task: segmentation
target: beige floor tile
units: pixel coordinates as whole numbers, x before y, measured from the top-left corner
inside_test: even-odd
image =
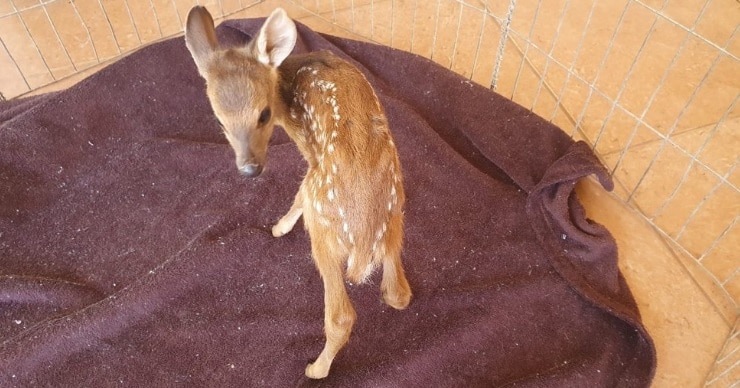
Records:
[[[179,19],[181,24],[181,30],[184,30],[186,19],[187,21],[187,16],[191,8],[199,3],[195,0],[173,0],[177,13]],[[206,6],[209,10],[213,9],[214,13],[211,14],[215,18],[218,10],[211,5],[207,4],[204,2],[200,2],[200,4]]]
[[[736,272],[733,276],[724,283],[725,288],[730,295],[736,302],[740,301],[740,274]]]
[[[131,18],[127,3],[115,0],[101,0],[100,2],[106,15],[106,19],[109,23],[117,44],[122,52],[128,52],[138,47],[142,43],[138,34],[134,22]]]
[[[712,128],[714,132],[708,140],[705,147],[698,155],[699,160],[718,173],[723,176],[730,172],[730,168],[737,165],[740,158],[740,120],[740,116],[726,120],[717,126]]]
[[[658,141],[659,138],[657,134],[646,126],[640,123],[631,115],[622,108],[618,106],[610,106],[610,110],[606,115],[606,122],[599,130],[598,136],[594,139],[597,153],[604,155],[616,152],[620,152],[634,144],[641,144]]]
[[[708,198],[703,198],[699,205],[690,217],[678,238],[679,243],[696,257],[701,257],[732,223],[740,214],[740,192],[723,182],[709,194]],[[734,260],[740,267],[740,249]],[[736,241],[736,248],[740,248],[740,241]]]
[[[696,32],[715,44],[721,47],[725,47],[733,34],[737,32],[736,28],[740,17],[740,5],[736,2],[734,3],[730,0],[702,0],[708,1],[708,5],[696,26]],[[738,51],[730,50],[737,55]]]
[[[736,187],[740,187],[740,168],[734,168],[729,174],[727,180]]]
[[[662,82],[645,117],[646,122],[656,128],[661,129],[662,134],[667,134],[676,121],[680,117],[685,106],[691,101],[696,90],[702,85],[702,81],[712,66],[719,53],[716,49],[690,34],[683,46],[682,52],[674,59],[673,65],[669,68],[666,78]],[[679,131],[697,127],[686,120],[681,120],[680,124],[675,130]],[[703,119],[699,124],[706,124],[717,121],[720,117]]]
[[[531,42],[543,52],[550,53],[553,49],[558,32],[559,27],[562,28],[562,24],[559,18],[550,17],[550,15],[560,15],[566,10],[566,6],[578,6],[565,0],[553,0],[549,1],[543,1],[538,3],[539,8],[537,22],[533,24],[531,28],[532,37]]]
[[[24,79],[22,74],[7,51],[4,45],[0,45],[0,70],[0,85],[3,85],[0,89],[0,100],[5,99],[10,99],[20,95],[30,90],[28,85]]]
[[[684,151],[691,155],[696,155],[705,145],[709,136],[716,130],[717,123],[713,123],[708,125],[697,128],[675,132],[670,136],[670,140]]]
[[[599,1],[595,6],[592,17],[592,22],[589,26],[583,44],[586,49],[582,50],[576,60],[574,68],[577,74],[583,78],[589,83],[593,83],[601,70],[601,64],[605,55],[611,39],[618,26],[619,19],[623,12],[627,6],[627,0],[619,0],[615,1]]]
[[[716,388],[721,387],[728,387],[732,384],[740,381],[740,319],[738,319],[735,324],[732,332],[725,344],[721,352],[718,356],[712,371],[707,379],[708,387]]]
[[[7,51],[14,60],[24,77],[30,88],[34,89],[54,81],[54,79],[30,35],[28,33],[19,15],[8,16],[3,18],[0,24],[0,39],[4,44]]]
[[[464,77],[471,78],[474,71],[474,67],[479,48],[479,39],[483,34],[484,26],[486,15],[478,10],[461,5],[460,10],[460,19],[455,32],[455,39],[452,43],[452,56],[450,69]]]
[[[664,14],[685,27],[690,28],[694,26],[698,18],[703,7],[707,0],[668,0],[667,3],[663,9],[663,14]]]
[[[59,79],[71,75],[75,70],[71,60],[57,36],[54,27],[51,23],[44,8],[42,7],[32,7],[20,13],[22,21],[27,30],[41,54],[44,62],[54,79]]]
[[[21,11],[22,10],[28,9],[41,4],[41,0],[11,0],[17,10]]]
[[[620,266],[635,296],[644,322],[655,342],[657,351],[658,367],[653,387],[694,387],[701,386],[724,342],[730,330],[729,324],[700,287],[692,281],[676,254],[665,245],[655,231],[634,211],[598,187],[597,183],[589,179],[579,184],[578,193],[586,208],[588,215],[609,229],[617,241],[619,248]]]
[[[691,167],[685,179],[679,187],[674,197],[655,216],[655,223],[670,236],[676,237],[704,198],[711,193],[719,183],[719,178],[718,178],[701,165],[694,163]]]
[[[226,15],[230,15],[241,10],[242,8],[242,2],[239,0],[221,0],[221,6],[223,10],[223,14]]]
[[[162,36],[171,36],[180,33],[182,30],[182,25],[175,4],[170,0],[152,0],[152,5],[158,21],[160,31]]]
[[[718,280],[721,284],[727,281],[740,269],[740,260],[738,260],[738,252],[740,252],[740,224],[735,220],[734,224],[730,227],[711,249],[700,259],[700,263],[712,273]]]
[[[563,17],[564,18],[552,51],[552,55],[554,59],[568,68],[571,68],[580,52],[589,49],[584,46],[587,34],[587,26],[599,22],[591,18],[589,21],[589,16],[598,2],[593,2],[587,6],[571,2]]]
[[[647,106],[653,93],[660,85],[666,71],[668,71],[670,65],[685,38],[688,34],[673,24],[659,18],[652,33],[646,42],[636,62],[630,75],[626,80],[626,84],[619,103],[629,111],[640,116]],[[665,123],[652,124],[656,129],[665,134],[668,130]]]
[[[162,37],[157,16],[153,11],[152,3],[140,1],[128,1],[128,9],[138,38],[143,45],[159,39]]]
[[[60,39],[64,49],[74,65],[76,69],[83,69],[91,66],[99,62],[93,46],[91,37],[82,21],[71,2],[60,1],[56,1],[46,5],[47,13],[50,20]]]
[[[614,171],[614,176],[621,181],[627,191],[632,192],[637,186],[653,159],[657,154],[660,144],[657,140],[655,141],[646,141],[641,144],[629,148],[623,152],[621,150],[604,156],[604,161],[607,166]],[[650,130],[643,126],[637,126],[636,131],[635,138],[641,137],[657,139],[657,136]]]
[[[0,0],[0,19],[4,16],[9,15],[16,12],[16,10],[14,6],[11,1],[12,0]]]
[[[727,45],[727,51],[736,57],[740,57],[740,31],[739,33],[736,29],[733,35],[730,39],[730,41]]]
[[[654,164],[661,167],[656,168],[652,168],[648,171],[640,184],[635,191],[632,204],[642,211],[646,215],[650,217],[654,216],[662,207],[666,205],[666,201],[673,195],[683,180],[687,168],[689,167],[690,159],[687,155],[671,144],[666,144],[657,155]]]
[[[96,55],[99,61],[105,61],[116,57],[122,53],[120,48],[116,40],[113,29],[106,15],[102,6],[99,2],[89,2],[75,2],[71,3],[75,8],[90,35]]]
[[[685,109],[677,125],[677,130],[681,130],[695,128],[718,122],[740,94],[740,77],[736,77],[740,72],[740,61],[723,54],[712,70],[697,91],[695,97]]]
[[[625,85],[624,81],[633,65],[634,59],[638,54],[653,24],[657,18],[654,12],[635,2],[629,2],[624,17],[617,31],[601,72],[596,82],[597,88],[611,99],[615,100]]]
[[[429,58],[432,54],[434,33],[434,29],[437,19],[437,15],[435,11],[435,7],[431,6],[432,2],[427,2],[426,6],[418,7],[414,17],[412,34],[411,51],[425,57]]]
[[[23,97],[32,96],[66,89],[78,83],[84,79],[95,73],[111,63],[112,62],[104,62],[84,70],[78,72],[66,78],[57,81],[23,94]]]
[[[502,36],[501,28],[497,21],[492,16],[484,16],[482,35],[479,40],[474,62],[472,80],[486,87],[490,87],[492,82],[496,63],[496,59]]]
[[[413,40],[414,18],[414,0],[399,0],[392,2],[391,21],[392,25],[392,29],[390,46],[399,49],[406,51],[411,51],[411,45]]]

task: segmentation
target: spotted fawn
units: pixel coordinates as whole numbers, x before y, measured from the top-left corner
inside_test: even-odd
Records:
[[[382,266],[381,294],[385,303],[397,309],[405,309],[411,300],[411,291],[400,259],[403,239],[403,209],[405,198],[400,163],[382,106],[366,78],[352,65],[327,51],[291,56],[297,37],[295,24],[282,9],[274,10],[251,41],[246,46],[224,49],[219,47],[212,18],[205,8],[196,5],[189,13],[186,28],[186,43],[200,74],[206,81],[208,98],[228,141],[235,152],[237,169],[246,176],[257,176],[264,170],[268,142],[275,125],[282,126],[307,162],[308,168],[291,208],[272,229],[273,236],[280,237],[291,231],[301,215],[310,238],[312,255],[324,285],[324,313],[325,345],[315,362],[308,365],[305,372],[310,379],[327,377],[333,359],[349,338],[357,316],[345,288],[345,279],[352,283],[363,283],[377,267]]]

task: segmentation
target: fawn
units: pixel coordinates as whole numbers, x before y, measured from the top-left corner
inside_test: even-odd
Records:
[[[345,274],[350,283],[363,283],[378,265],[382,265],[381,291],[385,303],[397,309],[407,308],[411,298],[411,291],[400,260],[403,236],[403,209],[405,197],[399,160],[383,109],[370,84],[358,69],[328,51],[289,56],[297,39],[296,25],[281,8],[275,9],[266,20],[255,37],[244,47],[225,49],[219,48],[212,17],[204,7],[196,6],[189,13],[186,28],[186,43],[200,74],[206,81],[208,98],[230,144],[235,151],[237,168],[246,176],[258,176],[264,169],[268,141],[275,125],[282,125],[308,164],[308,169],[290,209],[272,229],[273,236],[280,237],[291,231],[301,215],[310,238],[312,255],[324,285],[324,312],[325,346],[315,362],[307,366],[305,373],[310,379],[327,377],[333,359],[349,338],[356,316],[344,285]]]

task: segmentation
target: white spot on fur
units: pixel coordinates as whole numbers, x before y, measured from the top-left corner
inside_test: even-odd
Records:
[[[334,201],[335,197],[334,190],[335,189],[331,188],[328,191],[328,197],[329,201]]]
[[[330,143],[327,148],[327,150],[329,153],[333,153],[335,149],[334,144]]]
[[[355,258],[353,253],[349,255],[347,263],[348,268],[348,272],[352,272],[353,268],[355,264]]]
[[[332,171],[335,175],[336,174],[338,169],[337,170],[337,166],[336,163],[332,163]]]

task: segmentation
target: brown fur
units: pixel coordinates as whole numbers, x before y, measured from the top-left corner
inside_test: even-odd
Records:
[[[400,164],[384,112],[372,88],[363,75],[353,66],[329,52],[322,52],[290,56],[296,37],[295,26],[282,9],[276,9],[268,18],[258,34],[246,47],[223,50],[219,48],[210,14],[202,7],[194,7],[188,16],[186,41],[200,73],[207,80],[207,93],[212,106],[236,155],[237,168],[248,176],[259,175],[265,166],[267,145],[275,124],[282,125],[308,163],[308,169],[290,210],[272,229],[273,236],[278,237],[290,232],[301,214],[310,237],[312,254],[324,284],[326,344],[318,359],[306,368],[306,376],[313,378],[327,377],[333,359],[349,338],[356,315],[345,289],[344,278],[356,283],[363,283],[375,267],[383,266],[381,290],[385,303],[397,309],[405,309],[410,302],[411,292],[400,259],[403,237],[403,207],[405,199]]]

